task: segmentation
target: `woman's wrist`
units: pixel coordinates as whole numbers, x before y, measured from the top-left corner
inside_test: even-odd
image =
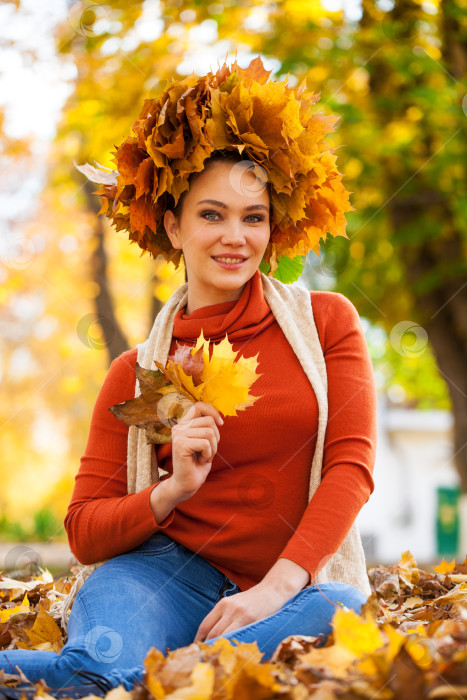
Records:
[[[150,495],[150,506],[153,512],[157,524],[160,524],[171,512],[177,505],[185,499],[174,486],[174,483],[171,476],[155,485]]]
[[[310,582],[311,577],[308,571],[300,565],[289,559],[281,557],[275,563],[263,578],[259,585],[273,589],[284,596],[286,601],[291,598]]]

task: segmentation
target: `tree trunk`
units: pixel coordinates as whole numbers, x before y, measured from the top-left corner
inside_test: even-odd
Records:
[[[95,217],[93,235],[96,240],[96,245],[94,246],[90,262],[91,278],[99,285],[99,291],[95,298],[96,320],[100,325],[105,342],[108,355],[108,365],[123,352],[129,349],[128,343],[115,315],[113,300],[110,293],[107,272],[107,258],[105,250],[105,231],[103,223],[103,216]],[[88,207],[92,211],[97,214],[100,208],[98,197],[92,193],[96,185],[87,180],[84,185]]]
[[[446,382],[451,400],[454,420],[454,451],[453,460],[459,474],[462,491],[467,494],[467,375],[466,368],[467,346],[467,280],[465,275],[450,276],[448,265],[458,263],[463,260],[463,243],[461,234],[455,230],[453,218],[444,201],[443,222],[451,221],[453,234],[442,241],[443,248],[442,257],[444,272],[440,272],[440,281],[438,285],[419,295],[415,305],[417,316],[416,320],[425,330],[436,357],[438,368]],[[440,265],[440,241],[436,239],[429,239],[415,246],[400,244],[400,258],[405,265],[407,282],[415,289],[422,279],[433,272],[436,267]],[[394,202],[391,207],[391,215],[395,232],[410,220],[417,221],[422,214],[426,214],[427,202],[433,202],[439,207],[440,193],[426,192],[404,200]]]
[[[457,17],[462,15],[462,9],[455,0],[441,0],[440,5],[440,33],[442,41],[441,51],[443,60],[447,66],[450,73],[456,80],[460,80],[467,73],[467,43],[465,40],[465,33],[463,32]]]
[[[444,231],[449,230],[451,235],[412,244],[397,243],[401,261],[405,268],[407,282],[416,290],[421,279],[426,279],[438,266],[440,282],[417,295],[414,301],[415,319],[425,330],[437,361],[438,368],[446,382],[451,400],[454,420],[454,462],[458,472],[463,493],[467,495],[467,374],[466,370],[467,344],[467,281],[462,262],[465,257],[462,232],[456,229],[453,215],[442,192],[425,190],[423,187],[410,198],[395,198],[389,205],[394,235],[411,220],[415,225],[423,220],[428,210],[432,209],[435,220],[442,221]],[[461,79],[467,70],[467,47],[457,18],[460,12],[457,0],[440,0],[439,21],[442,57],[452,78]],[[416,41],[424,11],[414,0],[395,0],[393,9],[384,16],[383,20],[386,36],[402,45]],[[392,75],[393,69],[382,54],[372,60],[370,88],[374,95],[382,94],[388,78]],[[378,14],[374,0],[363,0],[360,27],[367,28],[374,26]],[[433,149],[428,135],[425,141],[426,157],[433,156]],[[389,182],[388,192],[398,191],[401,182]],[[417,79],[423,85],[423,75]]]

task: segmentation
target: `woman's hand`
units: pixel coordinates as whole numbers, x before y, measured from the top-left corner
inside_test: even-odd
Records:
[[[290,594],[279,591],[273,586],[267,588],[261,583],[247,590],[223,598],[217,603],[203,620],[198,629],[194,641],[202,641],[223,635],[244,626],[268,617],[278,611],[290,598]]]
[[[218,411],[211,405],[198,400],[172,428],[172,455],[173,469],[172,476],[173,484],[177,491],[186,499],[192,496],[200,487],[204,483],[211,468],[213,458],[216,453],[220,435],[217,425],[223,424],[223,420]]]

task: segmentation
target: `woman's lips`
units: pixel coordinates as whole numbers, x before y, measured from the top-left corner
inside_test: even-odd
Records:
[[[226,269],[238,269],[246,262],[247,258],[235,263],[229,262],[229,263],[222,260],[218,260],[213,255],[212,258],[215,262],[221,266]],[[231,256],[234,257],[236,256]]]

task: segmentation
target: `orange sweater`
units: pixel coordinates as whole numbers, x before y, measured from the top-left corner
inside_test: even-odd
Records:
[[[64,521],[72,552],[85,565],[129,551],[159,530],[196,552],[236,582],[243,591],[259,582],[280,556],[293,560],[310,572],[311,579],[342,542],[360,510],[374,489],[372,477],[376,445],[376,393],[371,363],[358,313],[349,300],[338,292],[310,291],[314,316],[327,367],[329,412],[323,456],[322,480],[312,500],[308,503],[309,474],[316,441],[317,401],[310,383],[264,298],[258,271],[245,287],[239,300],[206,306],[186,315],[183,308],[176,314],[170,354],[174,352],[178,342],[194,345],[202,327],[205,337],[217,342],[227,335],[235,350],[245,357],[258,356],[257,378],[249,393],[262,397],[236,417],[225,416],[218,447],[208,478],[194,496],[177,506],[158,526],[148,500],[157,483],[135,494],[127,494],[126,469],[128,427],[107,409],[134,396],[136,348],[121,354],[111,365],[94,407],[87,444],[76,479],[72,498]],[[155,446],[159,466],[169,471],[163,478],[171,478],[171,444]]]

